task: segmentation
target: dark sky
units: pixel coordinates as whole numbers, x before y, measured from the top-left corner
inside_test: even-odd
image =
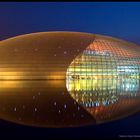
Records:
[[[140,3],[134,2],[96,2],[57,2],[28,2],[29,3],[23,2],[18,3],[16,2],[11,3],[9,2],[0,2],[0,40],[17,35],[29,33],[33,32],[48,31],[77,31],[93,33],[102,34],[120,38],[140,44]]]

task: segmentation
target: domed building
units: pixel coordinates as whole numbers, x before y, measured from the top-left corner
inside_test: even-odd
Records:
[[[39,33],[35,33],[13,37],[2,41],[0,41],[0,57],[1,55],[0,64],[0,107],[1,105],[0,114],[1,112],[0,118],[20,124],[24,124],[29,125],[45,127],[66,127],[96,124],[117,119],[139,111],[140,99],[139,93],[140,85],[140,47],[135,44],[111,37],[93,34],[74,32],[41,32]]]

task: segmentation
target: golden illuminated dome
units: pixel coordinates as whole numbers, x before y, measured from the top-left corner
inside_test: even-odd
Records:
[[[140,99],[139,93],[140,71],[140,47],[134,44],[118,39],[110,37],[93,34],[74,32],[42,32],[40,33],[34,33],[15,37],[0,41],[0,94],[0,118],[22,124],[45,127],[63,127],[78,126],[90,124],[95,124],[120,118],[139,111]]]
[[[18,36],[0,42],[0,52],[1,60],[0,58],[1,66],[1,71],[4,72],[9,72],[8,74],[4,73],[3,76],[10,76],[6,78],[13,79],[64,79],[65,77],[65,72],[68,66],[71,62],[80,52],[84,50],[84,48],[92,42],[94,38],[94,35],[90,34],[83,33],[67,32],[45,32],[41,33],[36,33]],[[16,72],[16,77],[14,77],[15,73],[13,72]],[[2,79],[7,77],[0,77]]]

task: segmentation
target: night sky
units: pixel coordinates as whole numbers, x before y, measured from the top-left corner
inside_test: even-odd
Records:
[[[71,2],[51,2],[42,3],[38,2],[27,2],[29,3],[22,2],[18,3],[14,2],[13,3],[7,2],[0,2],[0,40],[6,39],[13,36],[30,33],[36,32],[53,31],[73,31],[93,33],[111,36],[120,38],[129,41],[131,41],[140,45],[140,3],[134,2],[129,2],[125,3],[121,2],[95,2],[97,3],[86,2],[82,3],[78,2],[77,3]],[[117,137],[120,135],[136,135],[140,134],[140,114],[138,113],[134,115],[118,121],[103,124],[96,126],[91,126],[78,128],[58,129],[50,129],[26,127],[19,126],[13,125],[7,128],[6,126],[1,125],[0,129],[3,134],[3,136],[7,130],[9,132],[9,136],[19,136],[23,135],[29,137],[41,138],[46,137],[73,137],[77,138],[84,137],[86,138],[104,136]]]
[[[18,3],[0,2],[0,40],[8,38],[14,36],[27,33],[47,31],[77,31],[93,33],[107,35],[120,38],[140,44],[139,36],[140,30],[140,3],[134,2],[129,2],[125,3],[121,2],[82,2],[43,2],[27,2],[29,3],[22,2]]]

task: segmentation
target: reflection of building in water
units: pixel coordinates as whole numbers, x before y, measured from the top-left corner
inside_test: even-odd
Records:
[[[138,54],[134,51],[132,51],[129,45],[119,41],[113,40],[99,39],[95,39],[95,41],[90,45],[78,56],[72,62],[67,70],[67,88],[73,98],[79,103],[87,107],[99,106],[101,105],[106,106],[110,104],[113,104],[118,101],[119,97],[123,95],[124,96],[136,96],[136,94],[139,89],[140,60]]]
[[[98,122],[103,122],[107,120],[116,119],[119,117],[127,116],[137,111],[139,111],[140,99],[139,91],[140,47],[134,44],[113,38],[97,35],[83,33],[63,32],[55,32],[47,33],[37,33],[19,36],[0,41],[0,118],[17,123],[43,127],[71,127],[92,124],[98,124]]]

